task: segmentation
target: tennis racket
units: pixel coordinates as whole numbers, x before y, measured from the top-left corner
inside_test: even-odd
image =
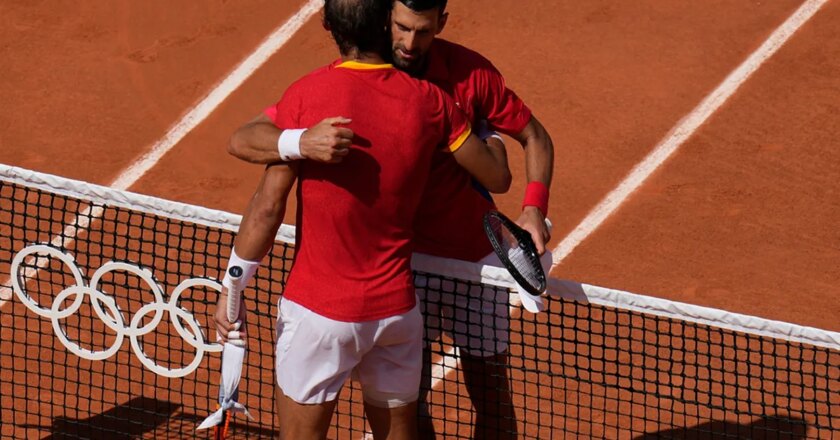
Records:
[[[546,289],[546,277],[545,272],[541,264],[539,255],[530,233],[520,227],[507,217],[498,211],[490,211],[484,215],[483,223],[485,232],[495,252],[502,264],[521,287],[530,294],[540,296]]]
[[[240,310],[241,292],[239,283],[243,274],[243,269],[238,266],[232,266],[229,270],[229,274],[232,281],[232,285],[236,291],[234,292],[228,292],[227,303],[227,315],[229,322],[233,323],[238,319]]]
[[[237,321],[239,317],[241,298],[241,294],[240,281],[243,274],[243,269],[238,266],[231,266],[228,273],[232,281],[231,285],[232,289],[228,292],[226,310],[228,321],[232,323]],[[215,440],[223,440],[227,437],[232,416],[231,411],[224,411],[223,416],[223,422],[215,427]]]

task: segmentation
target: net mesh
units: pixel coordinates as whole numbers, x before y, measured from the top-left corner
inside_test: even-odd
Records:
[[[421,426],[431,426],[440,438],[722,438],[825,439],[840,436],[840,351],[835,347],[791,341],[553,296],[547,311],[536,315],[495,302],[480,305],[499,316],[477,319],[461,299],[465,290],[483,291],[488,302],[507,297],[507,288],[436,273],[416,272],[416,279],[435,318],[427,321],[427,338],[431,353],[431,379],[423,382],[427,403],[421,410]],[[131,208],[110,195],[90,197],[0,180],[0,282],[11,271],[13,258],[18,257],[14,275],[32,302],[28,305],[7,284],[0,291],[5,301],[0,318],[0,438],[210,438],[213,432],[194,429],[216,406],[221,355],[208,346],[213,333],[210,322],[217,291],[210,285],[183,286],[187,279],[220,279],[236,228],[220,227],[211,214],[207,222]],[[248,290],[250,344],[240,388],[241,398],[257,419],[234,418],[230,438],[272,438],[277,434],[273,413],[273,335],[276,306],[288,274],[294,247],[279,240]],[[362,439],[368,434],[359,387],[350,382],[341,394],[329,438]],[[476,362],[472,336],[463,349],[454,348],[453,340],[476,334],[503,335],[477,344],[507,346],[507,362],[496,357]],[[62,316],[54,319],[38,315],[31,307],[35,305]],[[80,283],[106,295],[94,302],[90,290],[76,288]],[[177,290],[180,299],[171,310],[163,306]],[[140,270],[109,266],[108,261],[123,261]],[[167,377],[155,369],[174,371],[184,377]],[[40,242],[53,251],[30,247]],[[61,253],[74,257],[71,262],[62,260]]]

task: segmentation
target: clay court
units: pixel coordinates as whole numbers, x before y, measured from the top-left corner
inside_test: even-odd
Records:
[[[441,37],[472,47],[492,60],[553,136],[556,150],[549,217],[554,225],[550,248],[556,251],[552,277],[840,333],[840,227],[840,152],[840,3],[836,1],[688,1],[450,0],[451,19]],[[0,52],[5,61],[0,89],[0,163],[222,211],[241,213],[256,185],[262,168],[237,161],[225,152],[231,132],[278,99],[292,81],[338,56],[320,22],[319,1],[220,0],[209,2],[53,2],[5,1],[0,4]],[[517,214],[525,187],[522,151],[513,140],[506,139],[515,183],[509,193],[496,197],[500,211]],[[254,60],[255,52],[272,35],[264,65]],[[293,204],[285,222],[294,223]],[[826,402],[840,409],[836,395]],[[4,332],[12,321],[3,316]]]

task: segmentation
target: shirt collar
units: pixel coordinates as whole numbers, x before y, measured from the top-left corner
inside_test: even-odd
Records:
[[[335,67],[338,68],[344,68],[354,70],[371,70],[392,69],[394,65],[390,64],[375,64],[359,62],[359,61],[350,60],[342,62],[339,61]]]

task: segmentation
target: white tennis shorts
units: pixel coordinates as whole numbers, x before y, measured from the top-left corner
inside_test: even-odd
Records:
[[[430,278],[420,275],[415,278],[416,293],[421,303],[421,310],[425,320],[427,340],[437,340],[443,334],[448,335],[460,350],[477,357],[487,357],[506,352],[509,344],[510,295],[508,289],[463,282],[455,283],[446,279]],[[477,262],[480,264],[502,266],[494,252]]]
[[[287,397],[300,404],[318,404],[335,400],[345,382],[351,375],[360,382],[366,403],[387,408],[403,406],[418,399],[422,362],[423,321],[418,306],[406,313],[383,319],[358,323],[349,323],[326,318],[292,301],[281,298],[277,323],[276,364],[276,376],[279,387]]]
[[[415,277],[416,294],[421,302],[421,310],[425,320],[427,340],[433,341],[445,334],[452,338],[454,345],[467,354],[478,357],[488,357],[505,352],[509,346],[510,314],[510,292],[505,288],[462,282],[456,283],[443,279],[420,276]],[[478,264],[503,267],[501,262],[494,252],[479,260]],[[551,265],[552,256],[548,250],[540,259],[546,274]],[[537,297],[533,301],[539,301],[539,307],[543,306],[541,298]],[[523,289],[519,288],[520,296]]]

